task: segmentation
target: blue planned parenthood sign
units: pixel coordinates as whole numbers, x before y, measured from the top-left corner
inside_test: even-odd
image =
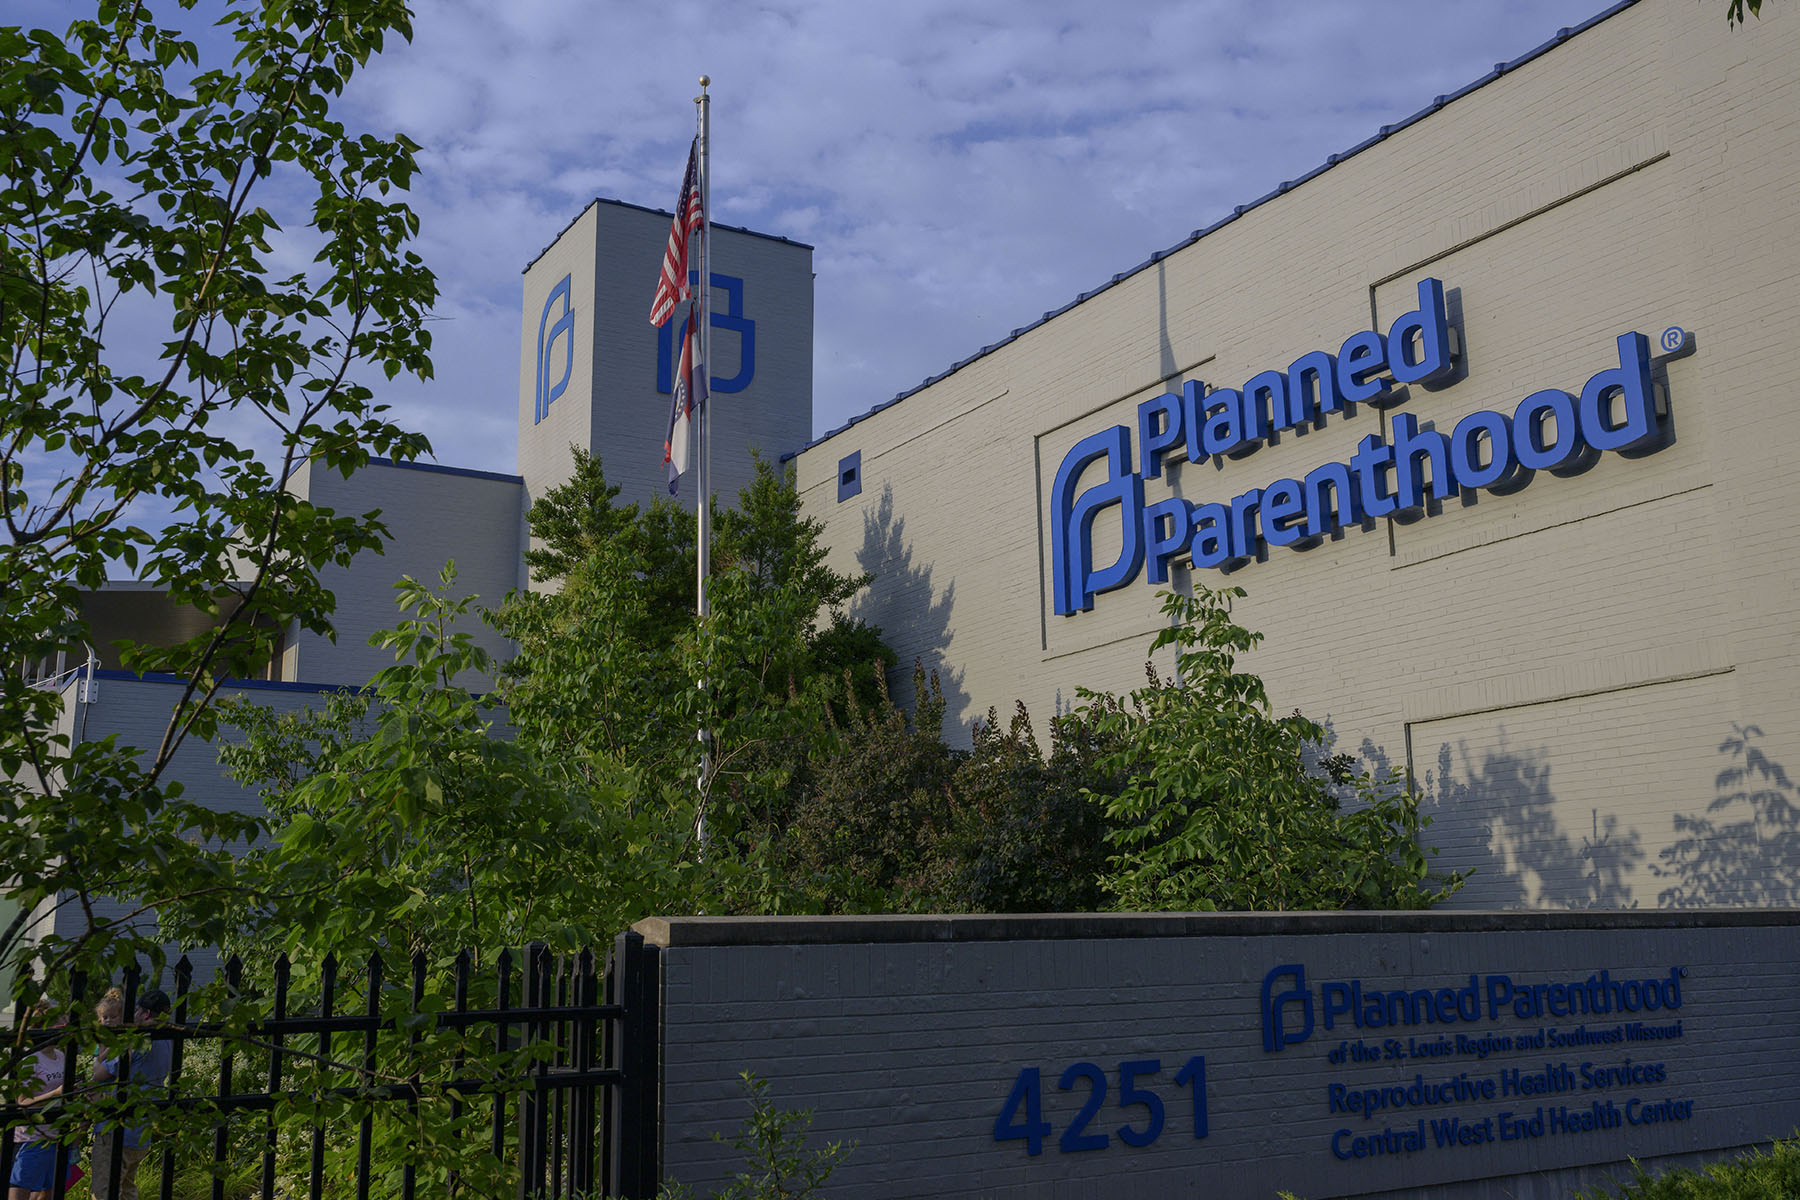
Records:
[[[1095,595],[1125,586],[1142,576],[1151,584],[1165,584],[1172,564],[1185,559],[1198,569],[1227,567],[1255,559],[1272,547],[1306,548],[1351,526],[1398,514],[1422,512],[1465,491],[1517,490],[1537,472],[1576,470],[1602,452],[1650,453],[1665,443],[1664,405],[1652,377],[1651,341],[1635,330],[1616,337],[1616,361],[1595,372],[1576,393],[1549,386],[1530,392],[1510,411],[1471,411],[1447,429],[1429,428],[1401,408],[1413,387],[1440,390],[1456,383],[1461,338],[1448,319],[1444,284],[1428,277],[1417,284],[1417,308],[1398,316],[1387,329],[1352,333],[1335,352],[1309,350],[1285,369],[1260,371],[1238,388],[1211,387],[1197,379],[1138,405],[1136,457],[1130,427],[1115,424],[1076,441],[1057,469],[1050,497],[1053,612],[1066,616],[1093,609]],[[1280,478],[1229,498],[1147,497],[1145,480],[1159,478],[1168,459],[1198,464],[1249,455],[1287,432],[1355,416],[1359,404],[1393,411],[1386,438],[1376,431],[1362,438],[1348,461],[1325,462],[1297,477]],[[1095,563],[1094,532],[1101,520],[1116,526],[1119,550],[1105,566]],[[1667,357],[1692,348],[1685,331],[1671,328],[1657,342]],[[1081,488],[1094,469],[1103,469],[1105,478]]]
[[[645,922],[638,927],[657,952],[662,990],[663,1173],[702,1189],[729,1179],[733,1152],[710,1135],[735,1132],[744,1112],[739,1073],[765,1078],[777,1107],[812,1110],[817,1141],[855,1141],[858,1149],[832,1176],[833,1195],[876,1197],[1266,1197],[1279,1188],[1316,1199],[1444,1187],[1445,1195],[1511,1197],[1524,1187],[1573,1189],[1629,1173],[1629,1162],[1718,1156],[1793,1132],[1800,1099],[1800,912],[1637,912],[1114,915],[1027,917],[696,919]]]

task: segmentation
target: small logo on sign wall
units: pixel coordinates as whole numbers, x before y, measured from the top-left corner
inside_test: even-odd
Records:
[[[534,425],[541,422],[548,414],[550,406],[566,390],[572,371],[573,329],[573,315],[570,297],[572,275],[566,275],[549,293],[541,316],[537,344],[534,396]],[[551,355],[559,337],[562,338],[563,359],[560,379],[552,385],[549,381]],[[560,300],[560,314],[552,318]]]
[[[1686,343],[1687,337],[1686,331],[1678,326],[1670,326],[1661,333],[1660,341],[1661,347],[1665,352],[1673,353],[1682,349]]]
[[[1261,998],[1265,1051],[1274,1052],[1309,1039],[1314,1029],[1314,1009],[1311,991],[1306,985],[1305,968],[1300,964],[1286,964],[1275,967],[1266,974],[1261,989]],[[1300,1008],[1300,1018],[1297,1030],[1288,1030],[1284,1013],[1296,1005]],[[1275,989],[1284,982],[1291,984],[1280,992]]]

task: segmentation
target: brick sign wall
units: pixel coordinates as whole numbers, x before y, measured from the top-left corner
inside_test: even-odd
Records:
[[[735,1155],[710,1135],[735,1132],[745,1110],[738,1073],[762,1075],[780,1107],[814,1109],[817,1137],[860,1143],[832,1181],[831,1195],[878,1197],[1267,1197],[1280,1187],[1311,1198],[1432,1188],[1437,1196],[1509,1196],[1603,1178],[1629,1160],[1714,1153],[1793,1133],[1800,1116],[1800,912],[1253,915],[988,918],[696,919],[645,922],[638,930],[662,950],[664,1173],[702,1188],[728,1177]]]

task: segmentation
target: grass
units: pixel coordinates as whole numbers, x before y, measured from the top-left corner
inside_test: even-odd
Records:
[[[171,1193],[172,1200],[211,1200],[213,1176],[203,1169],[182,1169],[178,1167]],[[225,1192],[226,1200],[255,1200],[259,1195],[259,1171],[238,1171],[227,1177]],[[160,1196],[160,1156],[153,1154],[140,1168],[137,1177],[141,1196],[148,1198]],[[90,1188],[90,1176],[85,1176],[66,1192],[66,1200],[93,1200]]]

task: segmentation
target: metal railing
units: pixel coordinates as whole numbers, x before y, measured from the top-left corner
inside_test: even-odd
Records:
[[[590,951],[559,957],[540,944],[495,958],[491,975],[476,970],[467,951],[435,978],[425,955],[414,956],[406,973],[391,979],[379,954],[349,970],[328,956],[308,980],[296,980],[286,954],[253,980],[238,957],[228,960],[209,988],[197,988],[186,957],[171,970],[172,1010],[135,1028],[137,1045],[171,1042],[167,1080],[131,1080],[130,1068],[153,1060],[123,1053],[121,1031],[104,1037],[91,1020],[8,1035],[8,1043],[62,1049],[68,1095],[39,1108],[0,1107],[0,1176],[9,1178],[20,1147],[12,1130],[46,1125],[55,1132],[51,1200],[63,1200],[76,1163],[93,1179],[93,1154],[111,1154],[110,1194],[94,1200],[119,1200],[123,1139],[101,1135],[84,1153],[83,1132],[142,1125],[149,1148],[137,1172],[142,1196],[171,1200],[180,1178],[209,1180],[213,1200],[237,1196],[412,1200],[421,1195],[493,1199],[496,1178],[523,1200],[654,1196],[657,1184],[656,992],[650,954],[639,935],[626,933],[602,963]],[[104,990],[72,976],[66,1002],[86,1007]],[[139,971],[121,981],[125,1013],[132,1013],[145,990]],[[85,1076],[102,1053],[118,1065],[117,1080],[93,1084]],[[244,1164],[261,1157],[254,1178]]]
[[[71,678],[82,676],[82,692],[79,698],[85,701],[93,700],[95,673],[100,661],[91,647],[84,647],[85,659],[72,667],[67,665],[69,656],[67,651],[59,651],[54,655],[41,658],[24,658],[19,661],[19,673],[30,687],[51,691],[60,691]]]

